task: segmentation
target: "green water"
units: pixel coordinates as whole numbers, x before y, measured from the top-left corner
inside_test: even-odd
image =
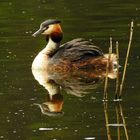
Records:
[[[139,92],[140,72],[140,42],[139,38],[140,34],[140,0],[127,0],[129,1],[114,0],[110,1],[80,0],[30,0],[21,1],[17,0],[1,0],[0,3],[0,139],[9,140],[47,140],[82,140],[86,139],[107,140],[111,140],[107,137],[106,118],[106,113],[110,124],[117,123],[116,108],[120,109],[120,105],[122,107],[124,118],[129,139],[134,140],[139,140],[140,136],[140,96]],[[103,83],[84,97],[80,98],[70,94],[67,94],[66,91],[62,90],[64,101],[63,110],[64,114],[62,117],[52,118],[42,114],[39,108],[33,105],[33,103],[41,103],[45,100],[47,91],[41,86],[38,83],[34,78],[31,71],[31,65],[34,58],[38,52],[42,49],[46,42],[42,37],[34,38],[30,35],[38,28],[40,23],[49,18],[56,18],[61,20],[64,33],[63,43],[68,41],[74,38],[81,37],[95,40],[96,44],[99,45],[104,52],[108,52],[109,38],[112,35],[114,43],[119,40],[121,63],[122,67],[128,43],[130,23],[133,18],[134,22],[134,34],[127,72],[123,93],[123,100],[118,107],[112,100],[114,99],[115,80],[109,81],[109,100],[107,103],[108,109],[102,101],[103,95]],[[110,126],[110,133],[112,140],[118,140],[118,127]],[[126,140],[124,128],[121,125],[120,130],[120,134],[121,140]],[[122,71],[124,67],[119,68]],[[43,127],[47,130],[42,130]]]

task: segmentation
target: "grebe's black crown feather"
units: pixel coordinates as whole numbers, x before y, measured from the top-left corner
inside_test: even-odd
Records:
[[[43,22],[42,22],[40,26],[43,27],[53,24],[61,23],[61,21],[56,19],[49,19],[47,20]]]

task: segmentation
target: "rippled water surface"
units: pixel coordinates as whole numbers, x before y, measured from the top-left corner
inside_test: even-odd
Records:
[[[139,140],[140,136],[140,94],[139,90],[140,82],[140,42],[139,38],[140,34],[140,1],[138,0],[131,1],[131,0],[126,1],[116,0],[111,1],[79,0],[28,0],[23,1],[15,0],[1,0],[0,3],[0,139],[9,140],[15,140],[19,139],[24,140],[73,140],[119,140],[119,136],[121,140]],[[83,97],[79,97],[71,94],[67,94],[68,88],[61,90],[64,102],[62,110],[64,114],[58,117],[50,117],[41,113],[41,109],[33,103],[40,104],[46,101],[47,96],[47,92],[34,78],[31,71],[31,65],[34,58],[37,54],[45,45],[45,41],[43,37],[34,38],[30,35],[39,27],[40,22],[50,18],[56,18],[61,20],[64,33],[63,43],[75,38],[80,37],[88,39],[93,39],[96,43],[104,52],[108,52],[109,41],[109,37],[113,36],[113,45],[115,45],[115,40],[119,41],[120,53],[120,63],[123,66],[129,39],[129,35],[130,23],[133,18],[134,22],[134,33],[132,45],[123,93],[123,101],[120,103],[113,103],[115,86],[115,80],[109,80],[109,98],[107,103],[102,103],[103,95],[103,81],[99,81],[100,83],[95,86],[96,88],[92,89],[87,83],[91,80],[86,78],[86,85],[78,84],[75,77],[71,81],[65,80],[65,84],[73,83],[73,87],[75,87],[73,94],[76,93],[80,94],[86,88],[90,90],[87,95]],[[63,83],[62,78],[59,84]],[[122,71],[123,67],[119,69]]]

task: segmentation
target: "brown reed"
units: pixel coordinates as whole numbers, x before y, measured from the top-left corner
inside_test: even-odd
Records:
[[[131,20],[130,33],[129,40],[127,52],[124,66],[123,74],[120,86],[119,97],[120,100],[122,96],[122,92],[125,78],[126,74],[127,65],[129,57],[131,45],[132,41],[133,33],[134,22],[132,21]]]
[[[108,82],[108,78],[109,68],[109,64],[112,51],[112,37],[110,37],[110,41],[109,54],[107,63],[106,68],[106,73],[105,80],[104,91],[104,95],[103,100],[106,101],[107,101],[107,94]]]

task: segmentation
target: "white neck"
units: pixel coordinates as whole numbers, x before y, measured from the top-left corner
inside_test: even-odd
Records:
[[[48,83],[50,82],[46,83],[46,84],[42,86],[46,87],[44,88],[47,89],[50,96],[51,97],[53,95],[61,93],[60,92],[60,86],[55,83]]]
[[[48,55],[49,55],[55,52],[59,47],[60,43],[56,43],[53,41],[52,40],[49,36],[49,40],[46,46],[41,52],[42,53]]]
[[[46,69],[48,64],[48,60],[51,54],[53,54],[59,47],[60,43],[56,43],[53,41],[52,40],[50,37],[48,43],[46,46],[35,58],[32,65],[32,69]]]

